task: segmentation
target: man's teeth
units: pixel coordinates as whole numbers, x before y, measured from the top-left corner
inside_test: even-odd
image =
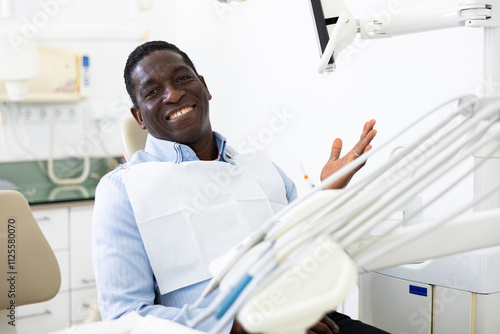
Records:
[[[171,115],[170,118],[172,120],[182,116],[188,113],[192,110],[193,110],[193,107],[187,107]]]

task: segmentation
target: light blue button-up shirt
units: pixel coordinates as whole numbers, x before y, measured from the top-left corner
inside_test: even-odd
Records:
[[[102,178],[96,190],[93,223],[93,258],[100,313],[103,320],[115,319],[133,310],[143,316],[150,315],[171,320],[185,325],[187,320],[191,319],[212,301],[213,297],[207,299],[195,310],[187,310],[186,305],[192,304],[201,294],[208,280],[161,295],[151,267],[135,220],[134,215],[122,178],[121,171],[128,166],[145,162],[156,161],[181,163],[185,161],[194,161],[199,160],[194,151],[186,145],[157,139],[148,134],[145,150],[138,151],[132,156],[131,161],[109,173]],[[230,146],[226,146],[225,138],[214,132],[214,136],[219,152],[218,160],[231,163],[230,157],[237,154]],[[297,197],[296,186],[277,165],[276,168],[284,181],[288,203]],[[195,329],[202,331],[209,331],[215,323],[215,319],[210,319]],[[224,331],[230,332],[231,324]],[[180,256],[183,250],[179,250]]]

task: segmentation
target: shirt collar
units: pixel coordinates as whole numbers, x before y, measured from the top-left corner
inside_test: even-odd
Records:
[[[159,161],[166,161],[178,163],[186,161],[198,161],[199,159],[194,152],[189,146],[175,142],[158,139],[149,134],[148,134],[145,147],[145,152]],[[226,138],[216,132],[213,132],[214,137],[218,150],[218,157],[216,160],[227,162],[231,162],[231,155],[226,152]]]

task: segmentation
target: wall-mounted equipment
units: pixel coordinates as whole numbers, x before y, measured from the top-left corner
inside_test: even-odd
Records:
[[[62,102],[77,101],[88,97],[90,88],[90,56],[70,50],[58,49],[38,48],[38,63],[39,73],[38,77],[30,79],[27,84],[29,85],[29,92],[26,92],[23,102]],[[7,87],[0,81],[0,101],[9,101]]]
[[[15,17],[14,5],[14,1],[0,1],[0,81],[3,87],[4,100],[7,99],[7,93],[9,101],[20,101],[26,98],[28,91],[28,80],[38,75],[38,68],[36,44],[35,39],[25,38],[20,38],[22,35],[22,22]]]

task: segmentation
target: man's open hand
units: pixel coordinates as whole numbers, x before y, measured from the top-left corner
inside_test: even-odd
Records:
[[[377,133],[377,131],[373,128],[375,124],[375,120],[371,120],[365,123],[360,139],[353,148],[346,155],[339,159],[342,148],[342,141],[340,138],[336,138],[333,143],[332,146],[330,158],[323,168],[321,174],[320,179],[322,181],[372,148],[370,144]],[[356,172],[364,166],[363,164],[324,189],[340,189],[345,187],[349,182]]]

